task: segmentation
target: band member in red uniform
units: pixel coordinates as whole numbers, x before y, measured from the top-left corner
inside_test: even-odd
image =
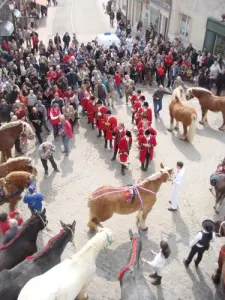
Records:
[[[138,144],[140,148],[140,152],[139,159],[141,163],[141,170],[143,171],[147,171],[149,163],[149,161],[152,161],[154,152],[154,148],[157,144],[156,139],[156,137],[150,129],[146,129],[144,135],[142,135],[139,139]]]
[[[97,105],[96,104],[96,100],[95,96],[91,96],[90,99],[87,104],[87,112],[88,120],[88,124],[92,124],[92,129],[96,128],[94,127],[95,119],[95,114]]]
[[[136,123],[138,127],[138,124],[144,116],[147,116],[148,118],[148,120],[151,124],[152,122],[152,111],[150,107],[149,106],[148,102],[144,102],[143,105],[143,107],[139,108],[136,114]]]
[[[125,135],[125,128],[124,123],[119,123],[118,127],[115,128],[113,133],[114,139],[114,152],[113,156],[111,160],[112,161],[116,160],[117,153],[118,151],[118,147],[120,139],[124,137]]]
[[[96,122],[99,132],[99,133],[97,137],[101,137],[102,135],[102,131],[104,130],[105,126],[105,115],[107,111],[106,105],[105,107],[100,99],[97,103],[96,116]]]
[[[106,113],[105,118],[105,129],[104,134],[105,140],[105,144],[104,148],[106,149],[108,146],[108,140],[110,143],[110,148],[113,148],[112,142],[113,138],[113,134],[114,130],[117,126],[117,121],[116,117],[112,116],[111,115],[111,111],[108,110]]]
[[[124,175],[125,175],[125,172],[126,166],[128,162],[129,158],[129,154],[132,144],[132,135],[130,131],[126,131],[125,136],[120,139],[118,147],[119,151],[119,158],[121,165],[121,174]]]
[[[87,105],[90,98],[90,96],[88,92],[86,91],[84,94],[84,96],[81,102],[82,108],[82,112],[84,116],[87,110]]]
[[[137,131],[138,129],[137,134],[138,138],[143,135],[144,135],[144,133],[146,129],[150,129],[153,135],[157,135],[157,131],[152,127],[150,122],[148,121],[148,117],[146,116],[145,115],[139,123],[138,122]]]
[[[141,108],[141,103],[139,99],[138,98],[137,96],[136,101],[133,101],[131,112],[132,114],[132,125],[133,123],[135,118],[135,114],[136,114],[139,108]]]

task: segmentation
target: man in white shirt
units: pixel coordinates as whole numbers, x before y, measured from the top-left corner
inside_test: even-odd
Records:
[[[183,162],[179,161],[177,163],[177,171],[174,177],[171,181],[172,181],[173,188],[172,189],[172,197],[171,201],[168,202],[171,203],[171,208],[168,208],[168,210],[172,212],[177,211],[178,204],[179,200],[179,193],[181,186],[182,186],[185,172],[184,166]]]
[[[202,222],[202,224],[203,230],[199,232],[198,233],[194,239],[194,240],[190,242],[189,246],[191,247],[191,250],[188,256],[188,258],[183,261],[186,268],[188,267],[192,260],[195,255],[198,254],[197,258],[195,261],[195,267],[197,268],[202,259],[204,252],[208,250],[210,246],[210,242],[212,241],[215,236],[215,223],[210,220],[206,220]]]

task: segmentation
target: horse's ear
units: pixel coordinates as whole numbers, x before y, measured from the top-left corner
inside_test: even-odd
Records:
[[[60,223],[63,228],[66,227],[66,224],[60,220]]]
[[[44,208],[41,214],[41,215],[45,215],[46,213],[46,208]]]
[[[72,230],[75,230],[76,225],[76,221],[74,220],[72,224]]]
[[[161,161],[160,166],[163,170],[165,168],[162,162]]]
[[[173,173],[173,168],[171,168],[167,170],[170,175]]]

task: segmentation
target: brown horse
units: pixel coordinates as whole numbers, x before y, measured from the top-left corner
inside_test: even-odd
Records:
[[[208,90],[203,88],[195,87],[188,89],[186,95],[186,99],[189,100],[195,97],[199,100],[199,103],[201,107],[202,113],[202,118],[200,122],[199,123],[204,125],[207,121],[207,114],[208,110],[215,112],[221,112],[223,116],[223,125],[218,129],[222,131],[225,130],[225,97],[215,96]]]
[[[28,157],[20,157],[16,158],[12,158],[7,160],[8,161],[0,165],[0,178],[6,177],[8,174],[14,171],[25,171],[31,173],[36,176],[37,176],[37,170],[36,168],[32,166],[32,159]]]
[[[23,121],[16,121],[9,123],[5,124],[0,127],[0,150],[2,153],[2,162],[5,162],[7,159],[12,157],[11,151],[15,143],[16,139],[21,137],[26,138],[26,137],[31,140],[33,140],[35,136],[35,134],[31,126],[27,123]]]
[[[170,126],[167,131],[173,131],[173,129],[178,130],[179,122],[182,122],[183,126],[183,135],[179,138],[183,140],[188,140],[190,143],[193,139],[196,131],[196,127],[197,113],[195,109],[186,105],[183,104],[181,100],[184,96],[184,91],[182,87],[179,87],[174,90],[172,97],[173,97],[169,105],[170,119]],[[174,118],[177,122],[177,123],[175,127],[174,126]],[[189,126],[189,131],[188,129]]]
[[[97,226],[101,226],[100,222],[103,222],[107,220],[112,217],[114,213],[120,214],[124,215],[133,213],[138,211],[137,218],[137,227],[143,230],[147,230],[148,228],[145,223],[148,214],[151,210],[156,201],[156,195],[162,183],[168,181],[172,173],[172,169],[165,168],[161,163],[161,168],[160,172],[156,173],[135,185],[130,187],[126,186],[117,188],[112,186],[102,186],[89,196],[88,206],[90,209],[90,215],[89,219],[88,226],[91,230],[97,230]]]
[[[215,231],[217,236],[220,237],[224,237],[225,235],[225,216],[223,221],[218,221],[214,224],[216,224],[216,229]]]
[[[24,171],[14,171],[16,172],[12,172],[5,177],[0,179],[0,205],[2,205],[5,203],[9,203],[9,207],[10,211],[14,211],[17,203],[21,198],[21,194],[23,193],[24,189],[28,187],[32,182],[35,182],[35,175],[32,174]]]
[[[212,276],[212,281],[213,279],[214,284],[219,284],[222,278],[222,287],[224,290],[225,286],[225,245],[223,245],[220,250],[218,261],[218,267],[216,271]]]

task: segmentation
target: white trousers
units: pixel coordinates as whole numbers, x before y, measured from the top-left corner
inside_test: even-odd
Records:
[[[180,189],[178,185],[174,184],[173,185],[172,194],[171,205],[172,209],[177,209],[179,200],[179,191]]]

